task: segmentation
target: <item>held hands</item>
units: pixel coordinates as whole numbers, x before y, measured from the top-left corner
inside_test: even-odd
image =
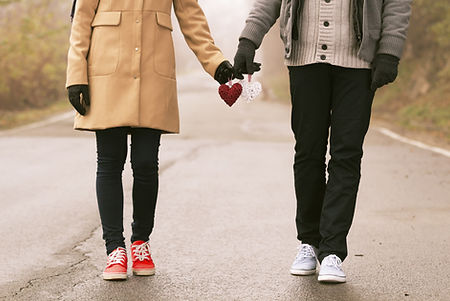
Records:
[[[88,85],[73,85],[68,87],[68,97],[70,102],[79,114],[84,115],[85,115],[88,107],[89,107],[90,103],[89,89]]]
[[[234,67],[227,61],[222,62],[217,69],[214,77],[221,85],[218,92],[220,96],[225,102],[230,107],[241,97],[250,101],[254,99],[262,90],[260,82],[251,82],[251,74],[260,70],[261,64],[254,62],[256,46],[253,42],[247,39],[241,39],[239,43],[237,52],[234,59]],[[249,75],[248,81],[244,81],[243,73]],[[237,77],[240,81],[233,84],[231,80]]]
[[[398,74],[398,70],[399,58],[392,55],[386,54],[377,54],[373,62],[372,69],[372,78],[371,89],[374,91],[379,88],[389,83],[392,83],[396,78]]]
[[[253,42],[244,38],[240,40],[236,54],[234,60],[234,67],[236,71],[236,78],[240,79],[244,79],[243,74],[252,74],[260,70],[261,64],[254,61],[256,46]]]

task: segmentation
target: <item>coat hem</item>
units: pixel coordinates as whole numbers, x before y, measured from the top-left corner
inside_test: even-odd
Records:
[[[94,132],[102,130],[105,130],[118,127],[126,127],[131,129],[132,128],[145,128],[150,129],[157,130],[161,131],[161,134],[179,134],[180,132],[179,130],[177,131],[166,130],[161,128],[155,127],[135,126],[128,126],[124,125],[126,126],[118,126],[106,127],[92,128],[74,127],[74,130],[81,131],[90,132]]]

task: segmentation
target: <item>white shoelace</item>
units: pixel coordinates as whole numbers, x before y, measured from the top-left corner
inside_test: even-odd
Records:
[[[113,252],[109,254],[107,263],[107,267],[111,266],[115,264],[125,264],[125,260],[127,255],[125,249],[121,247],[116,248]]]
[[[342,268],[342,262],[340,258],[335,255],[329,255],[325,263],[328,266],[339,269],[340,271]]]
[[[296,258],[296,261],[300,260],[306,257],[314,257],[316,256],[314,250],[310,245],[303,244],[297,247],[299,251]]]
[[[141,261],[146,260],[150,260],[150,246],[148,242],[146,242],[140,245],[132,246],[132,251],[137,259]]]

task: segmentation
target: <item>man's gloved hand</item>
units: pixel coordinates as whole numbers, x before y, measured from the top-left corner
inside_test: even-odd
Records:
[[[234,79],[235,77],[235,72],[233,67],[229,61],[223,61],[218,67],[213,78],[221,84],[224,84],[230,80]]]
[[[252,74],[260,70],[261,64],[254,62],[255,53],[256,49],[256,45],[251,41],[244,38],[239,41],[238,49],[234,58],[234,67],[236,71],[236,76],[239,80],[244,78],[242,74]]]
[[[86,114],[87,108],[90,104],[89,88],[88,85],[72,85],[67,88],[68,90],[68,97],[70,102],[75,109],[76,109],[79,114],[84,115]],[[80,95],[82,96],[80,99]]]
[[[399,59],[395,56],[387,54],[377,54],[372,64],[372,78],[371,89],[374,91],[379,88],[389,83],[394,82],[398,74],[398,69]]]

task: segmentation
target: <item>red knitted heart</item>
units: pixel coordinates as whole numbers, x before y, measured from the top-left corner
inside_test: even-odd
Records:
[[[225,101],[227,105],[232,106],[240,96],[242,92],[242,88],[241,84],[237,83],[235,83],[230,88],[230,86],[226,84],[222,84],[219,88],[219,94],[221,98]]]

